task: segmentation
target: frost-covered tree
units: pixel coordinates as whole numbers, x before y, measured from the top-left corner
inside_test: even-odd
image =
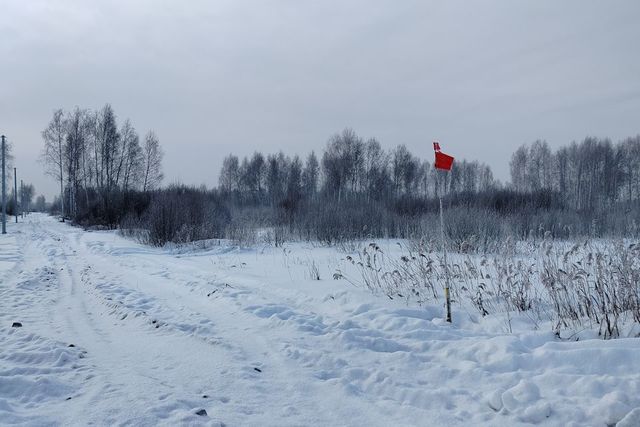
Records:
[[[68,211],[70,215],[77,215],[77,198],[83,177],[82,174],[82,161],[86,145],[83,120],[84,112],[77,107],[70,113],[66,117],[67,133],[64,148],[64,161],[67,180],[67,186],[68,194],[67,201]]]
[[[63,222],[65,217],[64,194],[64,172],[65,164],[64,160],[65,152],[64,147],[67,134],[67,128],[66,123],[62,109],[58,109],[53,112],[53,116],[46,128],[42,132],[42,136],[45,145],[42,155],[46,173],[58,181],[60,186],[60,203],[61,215]]]
[[[224,158],[219,178],[219,185],[222,190],[228,193],[238,190],[238,184],[240,176],[240,169],[239,158],[234,155],[229,155]]]
[[[106,104],[99,113],[98,119],[99,123],[98,127],[99,131],[98,138],[100,162],[101,162],[100,168],[99,183],[100,188],[105,189],[109,191],[117,186],[116,177],[120,149],[119,145],[120,137],[117,126],[115,113],[110,105]]]
[[[46,210],[46,200],[44,195],[39,195],[36,199],[35,203],[34,208],[37,212],[45,212]]]
[[[527,171],[528,151],[527,147],[523,145],[516,150],[513,154],[510,161],[511,183],[514,189],[517,191],[523,192],[527,190],[529,186],[527,182]]]
[[[156,135],[153,131],[149,131],[146,135],[143,150],[143,170],[142,191],[155,190],[160,184],[164,177],[162,170],[162,164],[163,152],[158,139]]]
[[[316,156],[314,151],[312,151],[307,158],[305,164],[304,169],[302,175],[302,182],[303,192],[307,198],[314,198],[318,189],[320,168],[319,170],[319,163]]]

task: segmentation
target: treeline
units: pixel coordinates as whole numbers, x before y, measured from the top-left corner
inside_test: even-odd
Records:
[[[448,234],[454,244],[484,246],[510,235],[520,238],[543,235],[548,232],[557,237],[620,235],[638,235],[640,228],[639,190],[640,180],[640,137],[630,138],[615,145],[608,140],[589,138],[580,143],[574,143],[553,153],[543,140],[520,147],[513,155],[511,163],[512,183],[504,185],[495,180],[490,167],[482,163],[457,159],[451,172],[443,173],[434,169],[430,161],[414,156],[403,144],[387,152],[376,139],[363,139],[352,130],[347,129],[330,139],[320,157],[313,152],[303,159],[281,153],[264,155],[258,152],[242,159],[230,154],[224,160],[219,179],[219,193],[230,211],[232,236],[241,233],[245,239],[247,230],[270,230],[276,243],[287,238],[317,240],[327,242],[376,237],[432,238],[438,235],[438,196],[444,196],[448,219]]]
[[[268,204],[272,206],[284,203],[294,209],[303,200],[312,200],[319,197],[333,199],[341,202],[350,200],[387,201],[405,198],[426,198],[435,197],[440,193],[474,193],[492,190],[499,187],[489,166],[475,161],[460,160],[449,174],[438,174],[429,161],[423,160],[415,156],[402,144],[387,153],[375,138],[365,140],[350,129],[345,129],[342,133],[333,135],[320,159],[312,151],[303,162],[298,156],[289,157],[282,152],[265,156],[258,152],[241,160],[233,154],[224,159],[219,179],[219,190],[237,203],[253,205]]]
[[[240,160],[236,155],[229,155],[224,159],[219,179],[218,191],[231,213],[227,236],[239,240],[255,240],[261,230],[260,237],[276,244],[289,239],[315,240],[330,244],[357,239],[380,237],[418,237],[435,233],[437,202],[433,200],[439,195],[465,194],[464,203],[474,200],[475,195],[499,190],[500,184],[494,178],[490,167],[475,161],[459,160],[451,172],[445,175],[432,167],[431,163],[414,155],[402,144],[387,152],[375,138],[364,139],[350,129],[345,130],[331,137],[319,158],[313,151],[303,160],[297,156],[290,157],[281,152],[267,155],[257,152]],[[451,207],[459,202],[449,197],[448,202]],[[485,226],[477,222],[475,228]]]
[[[617,202],[634,202],[640,200],[640,135],[632,138],[628,138],[615,144],[608,139],[586,138],[580,143],[575,142],[552,153],[546,141],[536,141],[530,145],[520,146],[513,155],[510,163],[512,188],[520,192],[555,191],[562,195],[567,206],[575,210],[598,210]]]
[[[162,163],[163,153],[157,137],[153,131],[147,131],[142,141],[131,121],[126,119],[119,127],[114,110],[108,103],[97,112],[77,107],[72,111],[66,113],[61,109],[55,110],[49,123],[42,133],[44,144],[42,159],[48,174],[59,182],[60,196],[53,202],[53,209],[59,211],[63,218],[67,217],[82,223],[116,226],[128,209],[131,197],[138,191],[144,193],[158,188],[163,178]]]
[[[142,144],[130,120],[118,127],[113,109],[108,105],[96,112],[77,108],[68,114],[57,110],[43,134],[47,169],[59,181],[62,195],[52,207],[85,225],[118,226],[126,233],[153,245],[216,238],[228,238],[248,244],[262,241],[278,245],[291,239],[320,241],[329,244],[360,239],[387,237],[431,239],[438,236],[438,197],[442,195],[447,211],[447,231],[452,244],[459,247],[486,248],[509,235],[518,238],[542,236],[549,232],[555,237],[598,236],[636,236],[640,234],[640,136],[616,143],[590,138],[552,152],[543,140],[521,147],[513,154],[511,162],[512,182],[504,185],[495,179],[489,165],[457,158],[450,173],[435,170],[431,162],[414,155],[403,144],[386,151],[375,138],[364,139],[349,128],[331,137],[322,153],[312,152],[302,157],[280,153],[265,154],[258,152],[243,158],[230,154],[223,160],[218,188],[210,189],[176,185],[160,189],[162,152],[154,132],[147,133]]]

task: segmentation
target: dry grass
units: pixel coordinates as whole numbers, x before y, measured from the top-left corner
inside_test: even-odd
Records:
[[[548,234],[543,240],[522,254],[512,240],[507,239],[496,253],[488,255],[453,254],[449,266],[453,303],[474,307],[482,316],[504,313],[510,323],[511,313],[524,314],[536,322],[550,320],[556,333],[566,329],[597,329],[599,334],[605,338],[619,337],[621,323],[633,322],[640,323],[640,244],[625,244],[621,242],[588,241],[570,246],[561,242],[554,242]],[[355,285],[367,287],[374,294],[382,294],[392,299],[401,298],[410,303],[421,305],[441,300],[446,268],[434,242],[413,242],[392,255],[387,255],[377,243],[371,243],[354,256],[347,256],[346,260],[354,266],[357,274],[351,277],[339,272],[333,277],[342,278]]]

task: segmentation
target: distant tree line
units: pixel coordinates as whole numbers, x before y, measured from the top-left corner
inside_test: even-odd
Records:
[[[445,173],[434,169],[431,162],[415,156],[403,144],[387,152],[375,138],[363,139],[349,128],[331,137],[320,156],[312,152],[303,160],[297,156],[290,157],[282,153],[264,155],[258,152],[242,159],[230,154],[224,159],[219,179],[218,191],[231,213],[231,234],[246,238],[246,229],[273,230],[275,243],[288,238],[301,238],[328,242],[373,237],[433,237],[437,231],[438,196],[443,195],[448,210],[448,234],[456,244],[486,245],[509,234],[520,238],[543,235],[548,231],[558,237],[589,235],[637,235],[640,228],[640,136],[615,143],[590,137],[553,152],[545,141],[539,141],[518,148],[511,159],[511,183],[504,185],[495,180],[490,166],[478,162],[457,159],[451,172]]]
[[[567,207],[577,210],[589,210],[603,208],[617,202],[632,202],[640,200],[640,135],[614,144],[608,139],[586,138],[580,143],[574,142],[553,152],[545,141],[536,141],[530,145],[523,145],[513,154],[510,165],[512,187],[519,192],[554,191],[562,195]]]
[[[217,189],[196,188],[176,184],[162,189],[162,151],[155,133],[149,131],[142,142],[130,121],[126,120],[118,127],[112,107],[105,105],[100,111],[77,109],[67,113],[57,109],[43,134],[45,145],[43,157],[48,171],[59,182],[61,193],[51,207],[81,224],[120,227],[123,232],[155,245],[213,238],[228,238],[249,244],[260,240],[278,245],[289,239],[313,240],[330,244],[358,239],[388,237],[431,239],[438,235],[438,197],[443,196],[447,212],[447,233],[453,246],[485,248],[509,235],[519,238],[542,236],[549,232],[556,237],[620,235],[640,235],[640,136],[616,143],[589,137],[553,152],[543,140],[517,148],[511,159],[511,183],[503,184],[496,180],[489,165],[457,158],[450,173],[435,170],[430,161],[415,156],[403,144],[386,151],[376,138],[364,139],[350,128],[333,135],[321,153],[311,152],[302,158],[281,152],[268,154],[258,152],[243,158],[230,154],[223,160]]]
[[[415,156],[402,144],[387,152],[375,138],[363,139],[351,129],[346,129],[330,138],[320,158],[312,151],[303,162],[298,156],[289,157],[282,152],[265,156],[258,152],[241,161],[236,155],[229,155],[224,160],[219,179],[219,191],[230,207],[233,233],[251,226],[270,229],[275,243],[291,238],[318,240],[328,243],[379,236],[402,237],[417,236],[430,227],[425,215],[435,213],[437,205],[432,200],[439,195],[463,192],[469,195],[492,191],[499,187],[487,165],[477,162],[459,161],[449,175],[438,172],[430,163]]]
[[[465,160],[458,162],[450,174],[439,175],[429,162],[416,157],[402,144],[387,153],[376,139],[372,138],[365,141],[349,128],[331,137],[320,160],[313,151],[303,161],[297,156],[290,157],[281,152],[265,156],[258,152],[241,160],[233,154],[224,159],[219,179],[219,190],[239,204],[267,204],[273,206],[284,204],[295,210],[303,200],[332,199],[342,203],[351,200],[378,201],[397,200],[406,197],[430,198],[442,193],[461,192],[476,193],[495,189],[499,184],[495,181],[490,167],[475,161],[469,162]]]

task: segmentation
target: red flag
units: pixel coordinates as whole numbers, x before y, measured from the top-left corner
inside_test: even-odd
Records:
[[[452,165],[454,160],[454,157],[448,155],[440,151],[440,146],[438,142],[434,142],[435,160],[434,167],[437,169],[447,170],[447,171],[451,170]]]

